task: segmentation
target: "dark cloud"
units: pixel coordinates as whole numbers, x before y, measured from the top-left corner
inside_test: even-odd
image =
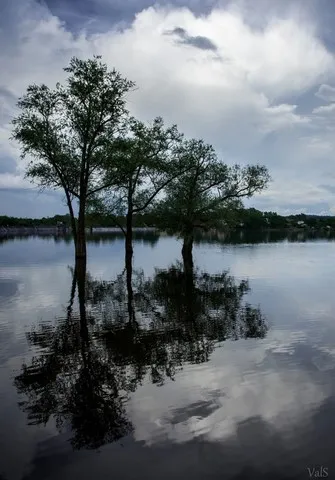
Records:
[[[195,36],[193,37],[189,37],[180,42],[182,43],[190,45],[200,49],[206,50],[217,51],[217,47],[216,46],[211,40],[206,37],[200,36]]]
[[[204,36],[190,36],[185,29],[180,27],[176,27],[171,31],[164,32],[169,35],[174,35],[179,37],[178,43],[191,46],[199,49],[204,50],[217,51],[217,46],[208,38]]]
[[[58,16],[73,32],[84,27],[88,30],[105,30],[112,25],[121,23],[130,24],[137,13],[152,6],[166,6],[167,2],[163,0],[70,0],[35,0],[40,4],[47,7],[53,14]],[[296,0],[289,2],[281,0],[258,0],[256,9],[254,0],[244,0],[242,4],[250,25],[254,28],[263,28],[269,15],[285,16],[289,7],[294,8],[298,11],[308,13],[313,18],[320,18],[323,27],[320,31],[320,35],[330,49],[335,50],[335,43],[333,31],[333,26],[335,18],[335,5],[333,0]],[[188,8],[197,15],[208,14],[215,6],[224,7],[231,5],[237,8],[234,0],[169,0],[168,5],[175,8],[182,7]],[[14,9],[14,2],[10,0],[2,0],[2,3],[11,3]]]
[[[166,33],[169,34],[175,34],[185,38],[187,35],[187,33],[185,29],[180,27],[177,27],[172,30],[172,31]]]
[[[35,3],[47,7],[53,15],[57,16],[73,32],[78,31],[83,28],[90,32],[104,31],[116,24],[130,25],[137,13],[152,6],[161,6],[166,7],[167,3],[165,0],[74,0],[35,0]],[[330,50],[335,50],[335,37],[333,31],[333,26],[335,19],[335,4],[333,0],[293,0],[289,2],[281,0],[257,0],[257,9],[254,0],[243,0],[241,4],[250,25],[254,28],[263,28],[270,16],[286,17],[289,7],[314,19],[318,18],[322,27],[320,31],[320,36]],[[170,0],[167,4],[173,8],[184,7],[188,8],[196,15],[208,14],[216,6],[223,8],[229,6],[233,8],[239,8],[233,0]],[[3,13],[7,3],[13,11],[17,7],[17,2],[10,0],[1,0],[1,8],[2,18],[7,18]],[[28,4],[34,3],[34,0],[25,3]],[[15,29],[16,25],[8,25]]]
[[[48,8],[50,12],[64,22],[67,28],[73,32],[76,32],[84,28],[89,32],[105,31],[111,24],[119,23],[122,19],[122,13],[121,15],[116,11],[115,13],[113,6],[103,5],[96,1],[86,0],[71,0],[71,3],[67,0],[37,0],[37,3]]]
[[[119,24],[129,25],[134,19],[137,13],[152,6],[161,6],[166,7],[166,2],[162,0],[158,1],[152,0],[71,0],[71,2],[67,0],[38,0],[40,4],[46,5],[51,12],[65,22],[72,31],[77,30],[85,26],[88,30],[93,29],[95,32],[97,28],[104,30],[112,25]],[[168,6],[175,7],[186,7],[196,14],[204,14],[209,13],[214,6],[218,3],[217,0],[171,0]],[[224,4],[228,3],[228,0],[224,0]]]

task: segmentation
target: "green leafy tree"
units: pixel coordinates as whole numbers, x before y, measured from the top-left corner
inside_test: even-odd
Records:
[[[106,190],[91,200],[92,210],[107,215],[113,213],[115,219],[125,236],[125,242],[126,262],[132,258],[133,252],[133,233],[134,217],[141,214],[151,206],[159,194],[176,178],[186,170],[179,160],[178,152],[182,140],[182,136],[175,125],[171,127],[165,127],[162,117],[157,117],[152,124],[147,125],[133,118],[129,121],[127,131],[113,143],[113,156],[107,160],[104,183],[112,185],[110,191]],[[125,223],[117,222],[117,215],[124,215]]]
[[[206,230],[210,228],[223,226],[225,220],[232,210],[241,208],[241,199],[250,197],[256,193],[262,191],[267,185],[270,178],[266,167],[257,165],[242,167],[237,165],[229,166],[219,161],[213,147],[200,140],[193,140],[184,141],[179,153],[180,157],[188,172],[174,179],[166,188],[167,195],[157,208],[156,214],[161,218],[162,226],[169,227],[180,234],[184,241],[183,248],[183,255],[191,255],[195,229],[200,228]]]
[[[106,187],[102,180],[102,174],[106,159],[111,156],[111,141],[119,134],[127,114],[126,105],[126,94],[134,87],[134,83],[124,78],[115,70],[109,71],[98,57],[84,61],[73,57],[68,67],[63,70],[70,74],[64,87],[58,83],[54,90],[45,85],[29,85],[26,94],[17,102],[21,112],[13,121],[13,138],[22,144],[22,157],[28,157],[30,161],[25,175],[42,188],[63,189],[71,218],[71,222],[76,248],[76,257],[86,257],[85,220],[87,205],[91,197]],[[78,201],[78,220],[76,223],[73,203],[74,199]]]

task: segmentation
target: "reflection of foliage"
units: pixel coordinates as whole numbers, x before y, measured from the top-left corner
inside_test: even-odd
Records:
[[[119,313],[125,310],[127,302],[126,286],[124,276],[119,276],[116,282],[99,283],[92,281],[88,289],[96,310],[103,319],[103,327],[99,334],[108,351],[112,353],[113,363],[125,362],[133,372],[137,372],[137,380],[149,371],[153,383],[163,384],[164,377],[173,378],[177,368],[182,366],[184,362],[200,363],[208,360],[217,342],[229,339],[248,338],[263,338],[267,330],[266,323],[259,309],[243,303],[243,297],[250,289],[247,281],[236,282],[227,272],[217,275],[195,272],[180,265],[176,265],[167,270],[157,270],[153,279],[145,279],[143,272],[135,272],[132,284],[133,290],[131,294],[133,299],[131,319]]]
[[[74,432],[71,442],[75,448],[96,448],[104,444],[117,440],[130,432],[133,428],[126,417],[124,406],[124,393],[127,389],[123,368],[114,368],[103,350],[94,344],[94,339],[86,321],[86,317],[72,314],[72,305],[74,294],[74,286],[72,286],[71,299],[67,317],[60,320],[55,328],[41,325],[39,329],[28,334],[29,343],[43,350],[33,358],[30,366],[24,365],[21,374],[16,377],[15,384],[19,391],[27,395],[28,399],[20,404],[27,413],[30,424],[44,424],[54,415],[58,429],[69,428]]]
[[[231,245],[241,244],[279,243],[286,241],[290,243],[311,241],[321,239],[331,240],[335,238],[334,232],[330,231],[315,231],[305,230],[301,231],[277,230],[241,230],[243,229],[227,232],[213,231],[205,233],[201,231],[197,231],[195,235],[194,242],[196,244],[233,244]]]
[[[247,304],[242,304],[243,296],[250,290],[248,282],[244,279],[237,285],[235,279],[226,272],[214,276],[204,272],[194,274],[173,266],[170,270],[157,272],[155,281],[153,285],[154,296],[159,302],[164,304],[167,315],[170,319],[175,317],[177,321],[188,320],[197,324],[198,330],[207,338],[216,341],[221,341],[231,338],[236,340],[240,338],[255,338],[264,337],[266,332],[266,325],[259,309],[254,308]]]
[[[106,232],[100,233],[95,231],[92,235],[87,234],[87,242],[90,243],[101,244],[106,243],[110,244],[117,241],[124,240],[124,235],[122,231]],[[136,240],[137,245],[141,244],[155,246],[159,240],[160,236],[159,232],[154,230],[133,230],[133,239]]]
[[[0,226],[0,244],[10,242],[25,241],[28,239],[36,238],[48,240],[52,239],[55,243],[59,244],[63,243],[72,244],[73,240],[71,234],[58,233],[57,235],[50,233],[45,234],[40,232],[37,234],[31,232],[11,233],[3,233]],[[119,230],[114,231],[100,232],[96,231],[92,234],[87,233],[87,243],[92,243],[97,245],[106,244],[111,244],[117,241],[124,240],[124,234]],[[137,244],[149,245],[153,247],[156,245],[160,237],[160,233],[156,230],[146,229],[148,230],[133,230],[133,238]]]
[[[237,282],[225,272],[219,275],[211,275],[193,270],[191,266],[177,264],[166,270],[157,270],[153,278],[145,278],[143,272],[127,272],[120,275],[112,282],[97,281],[88,274],[83,278],[74,270],[71,298],[65,319],[59,319],[55,327],[43,325],[28,334],[28,342],[39,350],[29,366],[25,365],[15,381],[18,392],[26,394],[27,398],[21,405],[28,415],[30,424],[46,423],[50,417],[55,417],[58,429],[72,429],[72,445],[76,448],[95,448],[118,439],[131,432],[132,427],[126,416],[125,402],[147,376],[155,384],[162,385],[166,379],[174,379],[177,371],[186,363],[200,363],[208,361],[218,341],[242,338],[263,338],[267,330],[265,321],[259,309],[243,303],[243,297],[249,290],[248,281]],[[79,315],[73,303],[78,282],[79,302]]]
[[[251,230],[239,230],[226,232],[212,231],[206,233],[200,231],[195,231],[194,240],[194,244],[218,244],[249,244],[289,242],[289,243],[311,241],[320,239],[333,240],[335,237],[334,231],[317,231],[305,230],[299,231],[277,230],[273,231]],[[0,231],[0,244],[17,241],[25,241],[29,238],[53,239],[55,243],[65,243],[70,244],[74,241],[71,236],[62,234],[55,235],[38,233],[38,235],[34,235],[30,233],[20,234],[4,234]],[[87,243],[93,243],[97,245],[108,244],[124,239],[124,234],[121,232],[110,232],[87,234]],[[148,245],[155,246],[160,238],[159,231],[134,231],[133,236],[137,243],[141,242]]]

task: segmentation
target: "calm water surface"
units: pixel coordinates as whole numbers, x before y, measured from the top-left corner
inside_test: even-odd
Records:
[[[250,238],[238,236],[227,244],[219,238],[198,239],[194,249],[194,269],[186,276],[180,253],[182,243],[173,237],[138,234],[135,242],[132,284],[126,282],[122,236],[97,234],[90,239],[86,281],[82,288],[74,268],[71,239],[30,237],[0,239],[0,480],[57,479],[280,479],[335,478],[334,436],[335,422],[335,296],[334,292],[335,242],[328,238],[285,237],[279,234]]]

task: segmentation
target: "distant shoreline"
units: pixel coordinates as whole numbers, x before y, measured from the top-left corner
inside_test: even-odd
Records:
[[[66,235],[71,235],[71,229],[68,227],[56,227],[58,226],[50,227],[42,226],[40,227],[0,227],[0,236],[2,237],[6,236],[25,235],[55,235],[59,236]],[[253,232],[257,233],[264,232],[285,232],[289,233],[304,232],[308,233],[329,232],[334,232],[334,229],[330,228],[315,228],[306,226],[304,227],[269,228],[243,228],[239,227],[225,231],[224,229],[220,230],[209,230],[206,234],[217,233],[248,232]],[[118,227],[92,227],[86,229],[87,234],[102,233],[122,233],[121,229]],[[164,231],[156,227],[134,227],[133,232],[159,232],[164,234]]]
[[[71,234],[71,229],[67,227],[43,227],[0,227],[0,236],[13,235],[53,235],[58,235]],[[108,233],[121,232],[121,229],[118,227],[93,227],[92,229],[88,228],[86,229],[87,233]],[[134,227],[133,230],[134,232],[139,231],[147,232],[159,230],[155,227]]]

